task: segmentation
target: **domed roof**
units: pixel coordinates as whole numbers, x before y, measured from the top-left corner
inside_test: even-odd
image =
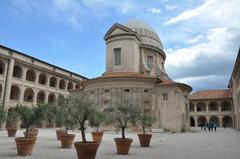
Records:
[[[159,37],[152,27],[147,24],[144,22],[143,21],[134,19],[135,20],[130,20],[123,25],[129,28],[138,33],[142,40],[142,43],[145,44],[154,46],[162,50],[163,50],[163,46],[161,41]]]

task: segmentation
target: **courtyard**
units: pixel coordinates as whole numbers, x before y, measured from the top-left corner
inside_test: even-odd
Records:
[[[219,128],[217,132],[213,132],[203,131],[198,128],[192,128],[193,132],[183,133],[153,133],[153,137],[149,148],[141,148],[136,133],[127,133],[126,136],[134,139],[128,156],[116,155],[116,149],[114,141],[114,137],[119,137],[120,135],[113,132],[106,132],[104,135],[103,140],[98,150],[97,154],[96,159],[158,159],[205,159],[239,159],[240,155],[240,132],[233,129],[227,128],[228,129]],[[35,146],[33,152],[32,156],[27,156],[25,158],[30,159],[76,159],[77,155],[74,147],[70,149],[60,149],[60,142],[56,140],[56,135],[54,129],[40,129],[37,141]],[[0,159],[15,159],[24,158],[24,157],[16,156],[16,147],[15,143],[14,138],[7,137],[7,131],[0,131]],[[80,132],[69,132],[76,134],[75,141],[80,141]],[[16,136],[18,137],[23,136],[23,130],[19,130]],[[88,140],[91,140],[91,134],[87,133]]]

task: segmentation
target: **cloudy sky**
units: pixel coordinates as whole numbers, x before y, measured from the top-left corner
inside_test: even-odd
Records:
[[[0,15],[0,44],[18,50],[45,61],[54,64],[90,78],[99,76],[105,71],[105,44],[103,37],[106,31],[115,23],[124,23],[131,19],[140,19],[144,21],[154,28],[162,40],[167,57],[166,62],[166,70],[170,77],[176,81],[185,82],[193,87],[193,90],[226,88],[231,74],[240,44],[240,0],[137,0],[47,0],[5,0],[0,2],[0,6],[1,10]]]

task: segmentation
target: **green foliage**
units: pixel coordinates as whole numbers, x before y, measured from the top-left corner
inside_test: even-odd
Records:
[[[45,114],[45,107],[42,105],[40,105],[36,107],[31,107],[20,105],[19,104],[16,108],[16,110],[19,114],[21,119],[25,124],[27,130],[27,132],[30,127],[33,128],[34,125],[38,122],[44,119],[45,115],[44,112]]]
[[[90,117],[95,111],[95,110],[92,104],[86,100],[84,96],[76,98],[72,97],[68,99],[68,110],[70,114],[72,122],[78,126],[79,126],[82,134],[82,141],[84,142],[88,142],[86,141],[85,132],[86,127],[87,129],[86,123],[87,119],[88,121]]]
[[[149,127],[152,127],[154,122],[155,122],[155,117],[153,117],[153,115],[149,112],[148,112],[142,108],[139,108],[138,110],[138,114],[136,120],[138,124],[142,127],[144,135],[145,133],[145,129]]]
[[[56,122],[62,126],[66,126],[64,127],[68,128],[73,124],[69,124],[73,122],[68,121],[71,120],[70,115],[68,109],[68,99],[61,96],[60,97],[58,100],[57,105],[54,106],[52,110],[54,115],[56,118],[55,117]]]
[[[3,110],[2,106],[0,104],[0,125],[5,122],[7,115],[6,117],[7,113],[7,112]]]
[[[138,110],[139,109],[135,106],[131,104],[125,103],[119,103],[115,105],[117,106],[112,106],[104,110],[109,113],[109,117],[108,121],[109,125],[110,123],[114,125],[116,128],[120,128],[122,131],[122,138],[125,138],[125,130],[127,127],[129,122],[134,123],[137,116]]]
[[[45,117],[47,121],[51,123],[55,123],[56,121],[57,116],[58,108],[56,104],[45,104],[45,109],[46,107],[45,112]]]
[[[8,111],[7,117],[7,120],[9,124],[9,127],[17,127],[17,121],[21,120],[20,119],[20,115],[16,109],[16,107],[12,108]]]
[[[90,126],[95,127],[97,128],[97,132],[98,132],[98,128],[101,127],[99,126],[105,122],[106,114],[102,113],[104,112],[98,111],[94,111],[94,114],[93,112],[89,119],[89,122]]]

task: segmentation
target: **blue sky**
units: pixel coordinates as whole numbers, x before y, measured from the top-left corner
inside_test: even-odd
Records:
[[[144,21],[154,28],[162,40],[167,57],[165,66],[167,72],[172,79],[181,82],[185,82],[192,86],[194,90],[205,89],[214,89],[227,87],[240,44],[240,21],[238,17],[240,14],[240,0],[174,0],[123,0],[119,1],[113,0],[13,0],[5,0],[0,2],[0,6],[1,10],[0,15],[0,44],[23,52],[40,59],[80,74],[89,78],[100,76],[105,71],[105,42],[103,38],[108,29],[115,23],[124,23],[131,19],[140,19]]]

